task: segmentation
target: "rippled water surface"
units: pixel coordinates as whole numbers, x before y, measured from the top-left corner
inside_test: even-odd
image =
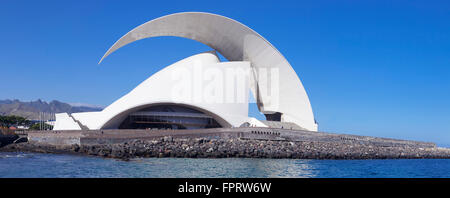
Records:
[[[28,153],[8,152],[0,152],[0,177],[316,177],[320,178],[369,177],[399,177],[403,178],[418,177],[450,177],[450,160],[444,159],[395,160],[308,160],[286,159],[244,159],[240,158],[212,159],[168,158],[143,158],[126,161],[93,157],[69,155]]]

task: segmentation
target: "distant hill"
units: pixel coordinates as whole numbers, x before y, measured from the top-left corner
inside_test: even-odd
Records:
[[[72,106],[69,104],[54,100],[48,103],[39,99],[39,100],[28,102],[22,102],[18,100],[0,100],[0,115],[15,115],[24,117],[28,119],[33,120],[39,119],[40,112],[44,112],[48,114],[55,113],[60,113],[65,112],[70,113],[83,112],[96,111],[100,111],[103,109],[98,107],[76,106]]]

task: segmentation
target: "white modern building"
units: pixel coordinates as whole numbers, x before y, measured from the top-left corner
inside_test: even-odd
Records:
[[[163,36],[173,36],[191,39],[212,47],[213,51],[197,54],[179,61],[155,73],[130,92],[99,112],[69,113],[56,114],[55,130],[138,129],[189,129],[227,127],[252,127],[295,126],[302,129],[313,131],[318,131],[308,96],[299,78],[291,66],[279,51],[260,35],[246,26],[232,19],[222,16],[208,13],[192,12],[185,12],[168,15],[152,20],[137,27],[126,34],[115,43],[103,56],[100,63],[113,52],[130,43],[147,38]],[[249,92],[253,94],[259,110],[266,116],[267,121],[261,121],[248,116],[249,100]],[[221,62],[216,52],[224,56],[229,61]]]

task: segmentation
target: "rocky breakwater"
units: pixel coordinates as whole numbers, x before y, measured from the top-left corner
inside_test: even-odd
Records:
[[[128,159],[138,157],[173,157],[196,158],[224,158],[228,157],[251,158],[284,158],[307,159],[411,159],[434,158],[450,158],[450,149],[446,148],[423,148],[409,145],[388,147],[366,144],[360,144],[356,142],[346,141],[338,142],[286,141],[254,140],[235,138],[222,139],[200,138],[176,138],[169,136],[150,140],[132,140],[127,142],[116,144],[103,144],[59,146],[41,143],[31,142],[16,144],[10,144],[0,149],[0,151],[27,151],[32,152],[86,154],[91,155],[111,158]]]

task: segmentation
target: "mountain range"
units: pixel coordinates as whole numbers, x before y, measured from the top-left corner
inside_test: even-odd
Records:
[[[41,112],[45,112],[47,117],[54,113],[60,113],[65,112],[70,113],[83,112],[96,111],[100,111],[103,109],[99,107],[85,106],[73,106],[67,103],[62,102],[55,100],[49,102],[43,101],[39,99],[35,101],[28,102],[24,102],[17,100],[12,100],[6,99],[8,100],[0,100],[0,115],[15,115],[24,117],[30,120],[36,120],[41,118]]]

